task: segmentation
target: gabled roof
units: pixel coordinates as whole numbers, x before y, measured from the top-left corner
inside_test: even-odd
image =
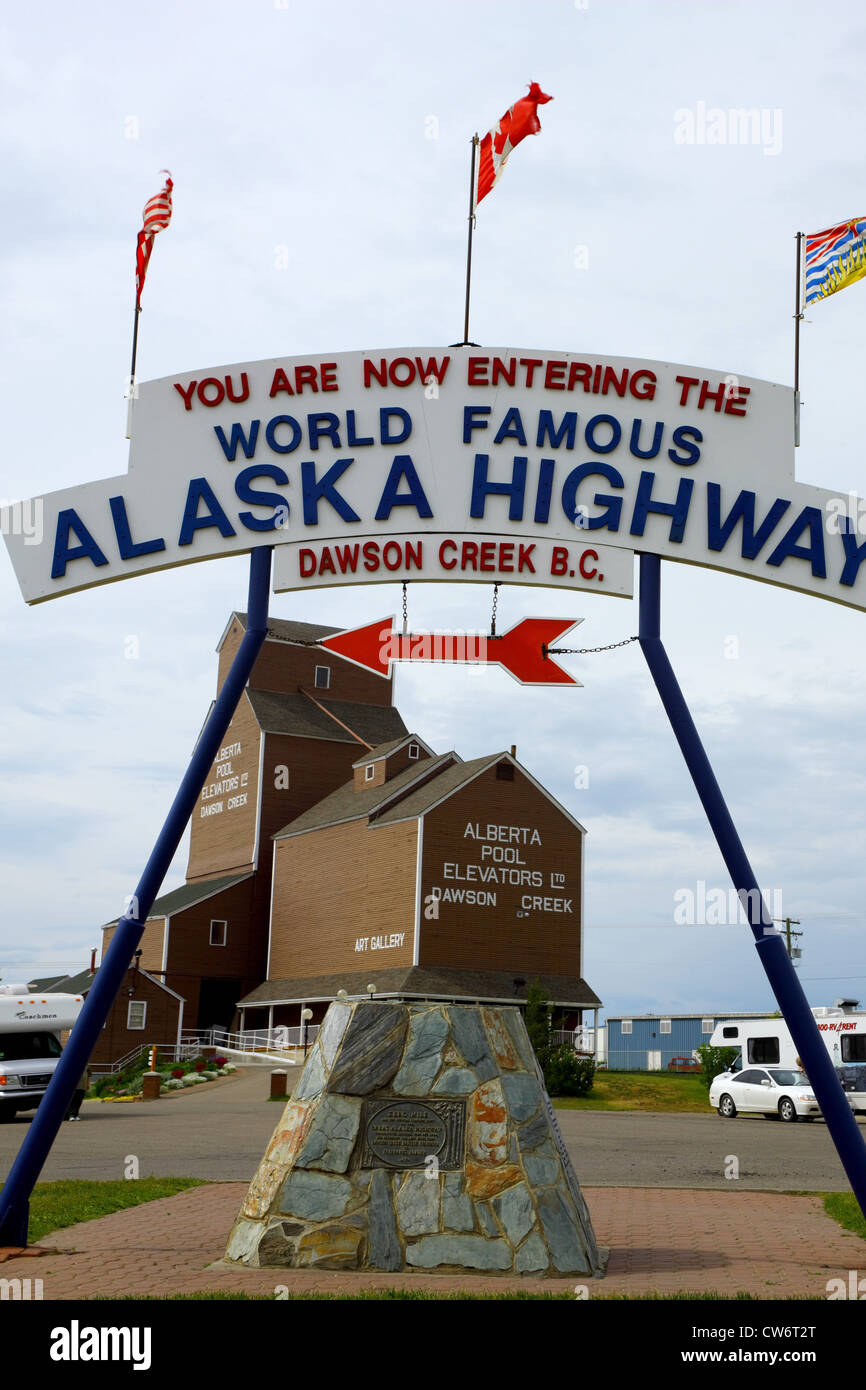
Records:
[[[85,995],[92,986],[99,972],[99,966],[95,971],[85,970],[73,976],[60,977],[60,989],[55,988],[55,992],[77,995]],[[163,980],[139,967],[137,973],[154,983],[167,992],[183,1002],[183,997],[165,984]],[[37,982],[32,982],[30,989]]]
[[[539,782],[508,752],[503,751],[495,754],[461,763],[404,798],[392,807],[384,808],[382,814],[375,817],[375,825],[392,824],[403,820],[415,818],[426,813],[492,766],[499,763],[507,763],[512,766],[581,833],[585,834],[585,827]]]
[[[509,763],[569,821],[584,834],[585,830],[579,821],[539,783],[507,752],[500,752],[464,762],[452,751],[437,757],[415,762],[384,784],[356,789],[354,782],[346,783],[272,836],[275,840],[367,817],[373,827],[414,819],[424,815],[491,767],[501,762]]]
[[[243,871],[236,874],[205,880],[186,883],[155,900],[148,916],[148,921],[169,916],[193,906],[253,876],[252,871]],[[113,919],[103,925],[102,930],[113,928],[119,919]]]
[[[209,880],[187,883],[155,900],[148,916],[147,921],[177,914],[247,879],[254,877],[253,872],[245,871],[238,873]]]
[[[352,764],[353,768],[367,765],[373,762],[379,761],[389,756],[410,743],[416,743],[430,757],[436,756],[433,750],[416,734],[409,733],[404,736],[392,739],[388,742],[372,748],[369,753],[362,756]]]
[[[268,617],[267,640],[298,643],[304,645],[314,644],[322,638],[343,630],[338,627]],[[238,611],[233,611],[219,640],[216,650],[220,651],[233,621],[237,620],[245,632],[247,627],[247,613]]]
[[[288,694],[249,688],[245,692],[261,729],[265,732],[353,744],[357,744],[343,725],[355,732],[363,742],[375,747],[389,741],[399,741],[406,737],[408,731],[399,713],[394,706],[335,700],[316,702],[299,693]],[[325,710],[332,710],[337,719],[332,719]]]
[[[440,802],[448,798],[462,786],[490,767],[509,755],[500,753],[459,763],[446,768],[431,781],[411,792],[392,807],[383,808],[382,813],[375,817],[377,825],[418,817]]]
[[[97,971],[91,972],[89,968],[72,975],[58,978],[51,987],[51,992],[78,995],[85,995],[95,980]],[[50,990],[43,984],[42,989],[46,994]],[[37,982],[32,982],[29,988],[35,988]]]
[[[451,751],[436,758],[413,763],[384,784],[356,789],[353,781],[345,783],[276,833],[272,838],[276,840],[332,825],[369,817],[415,783],[431,777],[438,784],[437,772],[441,773],[457,759],[457,755]]]

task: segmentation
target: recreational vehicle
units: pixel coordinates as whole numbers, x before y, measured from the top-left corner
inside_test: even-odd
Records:
[[[856,1112],[866,1112],[866,1013],[856,1010],[857,1000],[840,999],[831,1007],[815,1007],[811,1011],[846,1093]],[[755,1065],[796,1069],[801,1063],[784,1018],[765,1018],[761,1019],[734,1019],[718,1023],[710,1039],[710,1046],[738,1048],[741,1055],[739,1063],[732,1064],[732,1071]]]
[[[71,1029],[78,1016],[83,1002],[82,996],[49,993],[33,995],[26,991],[9,993],[0,991],[0,1121],[12,1119],[17,1111],[36,1109],[50,1081],[62,1052],[61,1032]]]

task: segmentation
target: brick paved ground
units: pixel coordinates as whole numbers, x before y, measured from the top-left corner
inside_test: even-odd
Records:
[[[825,1299],[827,1280],[866,1267],[866,1244],[826,1216],[819,1197],[761,1193],[624,1188],[585,1188],[598,1241],[611,1250],[606,1279],[589,1282],[589,1296],[685,1291],[746,1292],[761,1298],[807,1297]],[[278,1284],[293,1292],[316,1290],[340,1293],[388,1287],[423,1288],[438,1291],[572,1290],[577,1279],[542,1280],[463,1275],[385,1275],[285,1270],[245,1271],[219,1266],[228,1234],[246,1190],[245,1183],[218,1183],[193,1189],[46,1236],[39,1244],[59,1251],[37,1259],[12,1258],[2,1265],[0,1277],[42,1277],[45,1299],[79,1299],[97,1295],[171,1295],[207,1290],[239,1291],[270,1296]]]

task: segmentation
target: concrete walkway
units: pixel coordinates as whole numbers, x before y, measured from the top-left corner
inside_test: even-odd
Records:
[[[586,1281],[589,1298],[615,1294],[710,1292],[728,1296],[742,1291],[766,1299],[798,1297],[826,1300],[828,1279],[847,1276],[852,1269],[866,1273],[866,1243],[826,1216],[819,1197],[749,1192],[587,1187],[585,1191],[598,1241],[611,1250],[606,1278]],[[538,1280],[464,1275],[388,1275],[309,1270],[240,1270],[220,1265],[226,1240],[248,1186],[234,1181],[203,1186],[47,1235],[38,1245],[57,1253],[6,1260],[0,1267],[0,1278],[41,1278],[45,1301],[148,1294],[166,1297],[208,1290],[272,1297],[281,1286],[291,1294],[316,1290],[339,1295],[380,1288],[424,1288],[437,1292],[533,1290],[572,1294],[580,1278]]]

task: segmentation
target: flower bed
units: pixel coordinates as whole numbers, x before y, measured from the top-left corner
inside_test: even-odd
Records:
[[[157,1060],[156,1070],[161,1076],[160,1094],[169,1094],[174,1091],[214,1080],[218,1077],[228,1075],[236,1070],[236,1066],[221,1055],[211,1058],[199,1057],[179,1062]],[[104,1100],[134,1099],[141,1096],[144,1072],[149,1069],[149,1052],[145,1052],[135,1065],[117,1076],[98,1077],[90,1092]]]

